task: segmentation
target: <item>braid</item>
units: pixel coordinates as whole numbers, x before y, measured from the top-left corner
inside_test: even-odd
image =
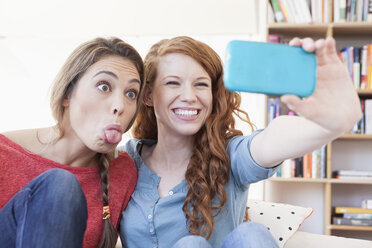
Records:
[[[111,160],[109,155],[107,154],[99,154],[99,161],[100,159],[99,168],[101,178],[101,182],[102,196],[103,206],[109,206],[109,183],[108,176],[109,178],[108,168]],[[104,218],[104,225],[102,237],[99,246],[101,248],[114,248],[116,244],[117,238],[117,232],[115,228],[112,223],[110,218],[106,218],[105,220]]]

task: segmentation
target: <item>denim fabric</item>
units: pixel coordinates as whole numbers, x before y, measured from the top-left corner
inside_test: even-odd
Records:
[[[61,169],[53,169],[39,175],[15,195],[0,211],[0,246],[4,248],[8,248],[39,247],[37,248],[51,247],[55,248],[64,247],[75,248],[82,247],[87,218],[87,208],[85,196],[76,177],[71,173]]]
[[[191,235],[190,236],[186,236],[182,238],[178,241],[176,243],[172,248],[212,248],[212,247],[205,238],[201,237],[202,236]]]
[[[135,162],[138,170],[138,179],[136,187],[126,208],[123,213],[123,217],[120,223],[120,236],[123,244],[130,248],[142,247],[151,248],[151,247],[166,248],[172,247],[175,243],[183,237],[190,235],[187,226],[185,215],[182,209],[188,189],[186,181],[184,180],[169,191],[166,197],[160,198],[157,189],[161,179],[145,165],[138,151],[141,145],[144,144],[151,146],[157,142],[154,140],[138,140],[134,139],[129,141],[124,148],[131,156]],[[242,223],[245,211],[248,194],[249,184],[265,179],[273,175],[278,167],[272,168],[264,168],[260,166],[253,160],[249,150],[251,139],[262,130],[258,130],[249,136],[237,136],[230,140],[228,144],[227,151],[230,157],[231,168],[229,181],[225,188],[227,196],[227,201],[224,208],[214,219],[215,224],[214,231],[211,237],[208,241],[212,247],[220,248],[227,235]],[[212,201],[215,206],[218,202],[217,198]]]
[[[240,225],[229,234],[224,241],[222,248],[279,248],[273,237],[266,227],[259,223],[251,222],[247,222]],[[186,236],[178,241],[172,248],[213,248],[203,237],[197,236]]]

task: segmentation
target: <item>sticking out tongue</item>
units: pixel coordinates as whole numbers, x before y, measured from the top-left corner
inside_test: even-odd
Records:
[[[111,129],[107,129],[103,131],[103,135],[104,141],[110,144],[116,144],[120,142],[122,138],[122,133],[117,130]]]

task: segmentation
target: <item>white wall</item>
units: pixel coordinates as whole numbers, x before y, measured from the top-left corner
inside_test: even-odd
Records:
[[[12,35],[31,35],[80,36],[90,34],[110,35],[114,34],[118,36],[127,35],[142,35],[195,34],[248,34],[257,33],[256,11],[255,4],[256,0],[137,0],[108,0],[104,1],[96,0],[14,0],[0,0],[0,34],[7,36]]]
[[[148,0],[130,1],[109,0],[104,2],[96,0],[86,1],[65,1],[29,0],[11,1],[0,0],[0,81],[1,85],[0,96],[0,132],[23,128],[32,128],[54,124],[49,109],[48,89],[55,75],[71,51],[80,43],[97,36],[117,36],[124,39],[137,48],[143,57],[151,45],[160,39],[182,34],[186,34],[203,41],[210,45],[223,57],[226,44],[230,39],[238,39],[261,40],[263,36],[258,32],[259,26],[256,14],[260,6],[253,0],[215,0],[195,1],[168,0],[152,1]],[[252,119],[260,128],[263,124],[263,117],[258,109],[262,108],[262,97],[255,95],[243,97],[243,107],[252,114]]]
[[[0,132],[19,129],[43,127],[54,124],[49,107],[49,87],[54,77],[66,58],[77,45],[97,36],[117,36],[131,44],[144,56],[151,45],[161,39],[179,35],[188,35],[205,42],[217,51],[223,59],[225,46],[232,39],[257,40],[264,40],[264,1],[254,0],[144,0],[129,1],[123,0],[110,0],[106,1],[90,0],[52,0],[20,0],[16,1],[0,0]],[[242,108],[249,113],[252,121],[260,128],[264,126],[264,97],[256,94],[242,93]],[[260,199],[262,195],[261,185],[253,185],[250,195],[251,198]],[[237,126],[246,133],[250,132],[249,127],[238,120]],[[128,138],[127,134],[124,139]]]

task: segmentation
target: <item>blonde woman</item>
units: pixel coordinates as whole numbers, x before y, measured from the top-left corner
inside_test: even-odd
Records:
[[[0,242],[3,247],[115,247],[120,216],[129,199],[137,181],[137,173],[133,160],[125,153],[114,159],[114,151],[123,133],[129,129],[134,120],[143,85],[144,72],[142,59],[133,47],[117,38],[96,38],[77,47],[66,61],[56,78],[52,89],[51,100],[52,113],[57,122],[56,126],[26,130],[11,131],[0,135],[0,190]]]

